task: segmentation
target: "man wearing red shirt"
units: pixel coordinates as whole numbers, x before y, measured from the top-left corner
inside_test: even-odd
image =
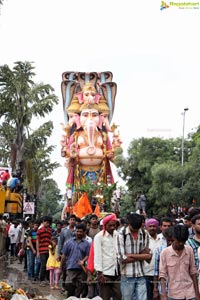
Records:
[[[10,177],[10,175],[9,170],[5,170],[5,171],[1,176],[2,181],[5,181],[3,180],[7,181]]]

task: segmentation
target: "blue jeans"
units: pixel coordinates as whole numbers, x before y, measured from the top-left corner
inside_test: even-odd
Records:
[[[40,258],[36,256],[35,257],[35,265],[34,272],[34,276],[36,280],[39,280],[40,264]]]
[[[121,277],[121,286],[122,300],[147,300],[147,294],[146,281],[144,277]]]
[[[27,265],[28,277],[32,279],[34,279],[34,275],[35,261],[35,254],[33,254],[32,250],[28,249],[27,250]]]

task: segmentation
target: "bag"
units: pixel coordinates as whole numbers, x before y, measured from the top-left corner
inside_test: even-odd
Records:
[[[17,255],[19,258],[22,258],[24,255],[23,249],[20,249]]]

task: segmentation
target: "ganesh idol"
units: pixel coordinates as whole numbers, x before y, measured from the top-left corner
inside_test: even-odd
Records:
[[[101,182],[106,183],[114,183],[110,165],[110,161],[114,160],[114,145],[110,142],[109,133],[113,131],[109,124],[108,117],[109,119],[110,110],[106,100],[102,95],[97,92],[94,86],[93,87],[89,81],[83,87],[81,92],[76,93],[66,110],[68,115],[68,123],[65,127],[65,134],[62,143],[63,156],[66,158],[66,165],[68,169],[68,173],[67,184],[74,190],[80,187],[80,185],[85,184],[89,180],[95,183]]]

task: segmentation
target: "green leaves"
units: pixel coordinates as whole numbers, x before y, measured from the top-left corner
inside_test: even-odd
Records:
[[[51,154],[56,146],[48,145],[48,138],[51,136],[53,128],[53,122],[49,121],[33,129],[31,127],[34,117],[43,118],[52,111],[54,107],[58,102],[58,97],[54,94],[54,90],[52,86],[48,84],[38,83],[34,83],[35,69],[32,62],[23,62],[19,61],[14,63],[13,70],[7,65],[0,66],[0,116],[1,120],[0,127],[0,164],[5,165],[11,165],[14,172],[17,169],[20,173],[25,175],[24,185],[27,186],[29,193],[40,193],[42,181],[52,175],[54,169],[60,165],[56,162],[51,162]]]
[[[0,128],[1,139],[4,141],[5,149],[9,149],[13,143],[17,149],[16,158],[13,162],[12,168],[15,169],[20,165],[21,160],[31,159],[35,156],[38,159],[39,149],[43,152],[43,156],[47,156],[46,165],[50,161],[48,158],[54,148],[53,146],[46,148],[47,140],[50,136],[52,132],[53,126],[53,122],[47,122],[34,131],[30,129],[33,117],[44,117],[53,110],[54,105],[58,103],[58,97],[53,93],[54,89],[48,84],[44,84],[42,83],[36,84],[33,79],[35,75],[33,63],[29,62],[21,62],[19,61],[14,63],[13,69],[10,69],[8,65],[0,66],[0,100],[1,104],[0,109],[0,117],[2,117],[2,121]],[[8,162],[10,153],[6,151],[1,158],[1,162]],[[51,173],[52,171],[53,165],[50,166],[51,171],[46,173]]]
[[[179,138],[175,139],[147,138],[134,139],[130,144],[127,158],[124,158],[122,154],[117,163],[118,171],[119,176],[125,181],[128,188],[125,198],[131,210],[135,211],[135,200],[139,191],[143,191],[147,197],[147,212],[162,215],[166,213],[169,207],[170,203],[175,203],[181,205],[189,205],[193,198],[200,202],[200,141],[199,126],[197,132],[190,134],[184,143],[184,166],[181,165],[181,139]],[[128,207],[123,200],[123,208]]]

